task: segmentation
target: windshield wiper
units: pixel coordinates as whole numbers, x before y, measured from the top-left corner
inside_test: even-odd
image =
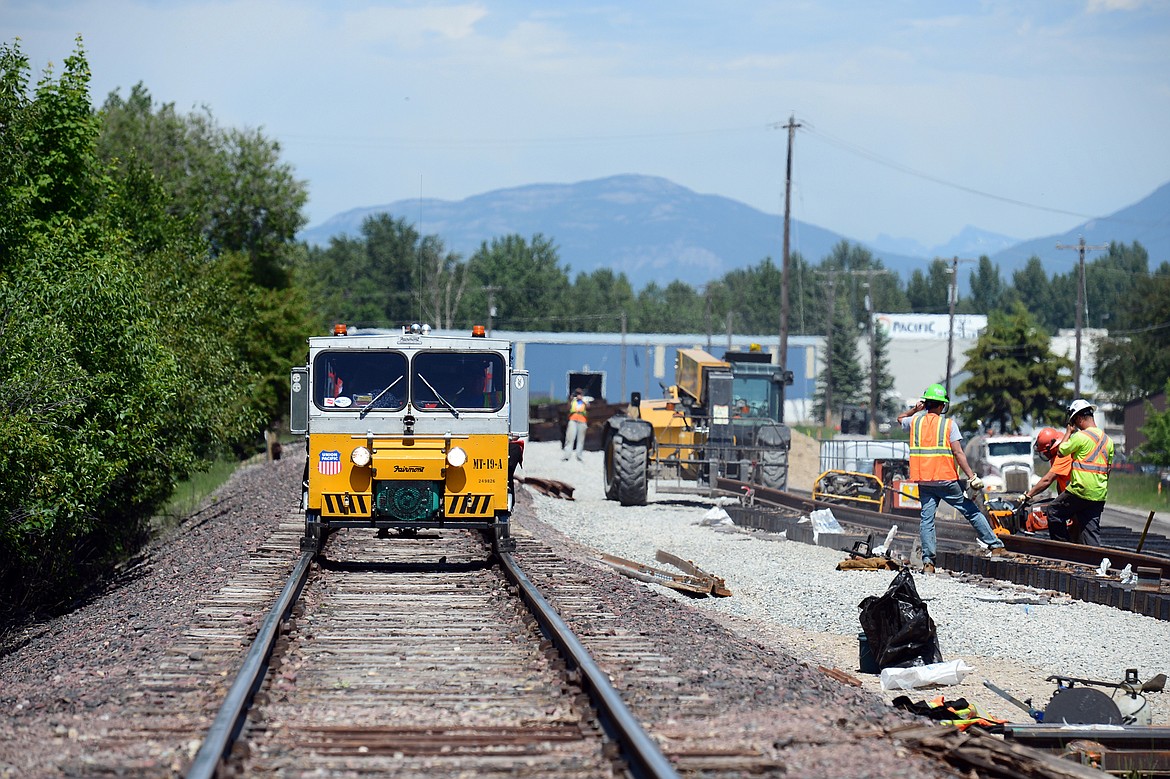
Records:
[[[402,380],[403,376],[399,376],[390,384],[382,390],[362,408],[359,415],[359,419],[363,418],[374,405],[378,401],[384,396],[397,384]]]
[[[439,393],[421,373],[418,373],[418,378],[435,394],[436,398],[442,402],[453,414],[458,419],[460,415],[457,409]]]

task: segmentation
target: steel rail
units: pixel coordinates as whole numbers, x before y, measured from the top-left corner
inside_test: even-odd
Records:
[[[315,554],[311,549],[302,553],[276,601],[263,622],[244,660],[240,670],[186,775],[186,779],[209,779],[215,777],[241,731],[254,695],[263,682],[280,627],[288,618],[306,581]]]
[[[888,530],[892,524],[918,527],[919,519],[916,513],[903,515],[875,511],[842,503],[821,501],[793,493],[727,479],[719,478],[715,487],[730,495],[742,495],[745,487],[753,489],[755,500],[762,504],[788,508],[804,512],[828,508],[842,521],[873,530]],[[1068,562],[1097,565],[1105,554],[1119,568],[1125,565],[1159,568],[1162,578],[1170,578],[1170,560],[1163,556],[1139,553],[1114,547],[1097,547],[1018,534],[1000,537],[1009,551]],[[966,522],[936,521],[936,530],[940,542],[970,542],[971,532]]]
[[[975,540],[966,522],[936,522],[941,566],[945,568],[1067,594],[1074,599],[1104,605],[1170,622],[1170,593],[1163,592],[1160,583],[1144,588],[1096,576],[1092,570],[1106,555],[1115,569],[1127,564],[1135,571],[1155,571],[1164,579],[1170,575],[1170,561],[1166,557],[1138,554],[1114,547],[1095,547],[1022,535],[1000,536],[1007,550],[1025,556],[989,558],[984,554],[970,552]],[[734,517],[737,524],[773,531],[786,530],[789,538],[815,544],[815,535],[809,525],[796,525],[794,518],[772,518],[756,509],[779,508],[806,514],[821,508],[829,508],[839,520],[847,525],[846,537],[856,536],[856,529],[887,532],[893,524],[918,532],[918,516],[904,516],[811,499],[800,495],[720,478],[715,489],[729,495],[742,495],[745,485],[753,490],[754,505],[727,509],[745,515]]]
[[[510,553],[498,554],[503,571],[516,586],[544,631],[560,650],[581,672],[591,698],[619,746],[634,776],[661,779],[678,779],[678,774],[654,741],[650,738],[581,641],[520,568]]]

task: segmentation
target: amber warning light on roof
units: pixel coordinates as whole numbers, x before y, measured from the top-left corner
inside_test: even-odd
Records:
[[[339,323],[334,325],[334,335],[342,336],[347,335],[347,327],[344,323]]]
[[[474,325],[472,331],[472,337],[486,337],[486,330],[484,325]]]

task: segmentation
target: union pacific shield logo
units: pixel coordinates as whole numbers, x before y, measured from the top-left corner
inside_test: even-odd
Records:
[[[318,466],[318,471],[323,475],[335,475],[341,473],[341,456],[339,451],[334,450],[320,452]]]

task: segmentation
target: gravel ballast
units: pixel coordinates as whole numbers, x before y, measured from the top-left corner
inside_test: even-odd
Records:
[[[601,452],[585,452],[584,461],[562,460],[557,443],[529,443],[520,475],[558,479],[574,486],[574,501],[533,494],[538,518],[582,544],[601,552],[658,567],[669,567],[654,561],[657,550],[664,550],[726,580],[733,597],[695,600],[657,584],[644,586],[716,616],[741,634],[766,642],[779,642],[795,657],[810,663],[836,667],[857,676],[865,687],[889,699],[905,693],[917,699],[965,697],[989,715],[1020,723],[1033,721],[1023,711],[987,689],[982,682],[986,678],[1021,699],[1032,698],[1036,708],[1044,708],[1056,686],[1045,678],[1056,675],[1120,682],[1127,668],[1137,668],[1142,680],[1170,670],[1170,646],[1164,621],[1005,582],[983,587],[942,571],[934,575],[914,574],[915,584],[935,624],[944,661],[961,659],[975,669],[958,685],[914,690],[882,690],[878,675],[859,673],[858,604],[867,596],[883,594],[895,576],[893,571],[836,571],[836,564],[847,556],[837,547],[814,546],[725,524],[713,526],[706,517],[717,501],[696,495],[651,492],[647,506],[624,507],[603,497]],[[1164,694],[1147,694],[1155,724],[1167,722],[1170,706]],[[902,534],[893,543],[907,553],[914,539]]]

